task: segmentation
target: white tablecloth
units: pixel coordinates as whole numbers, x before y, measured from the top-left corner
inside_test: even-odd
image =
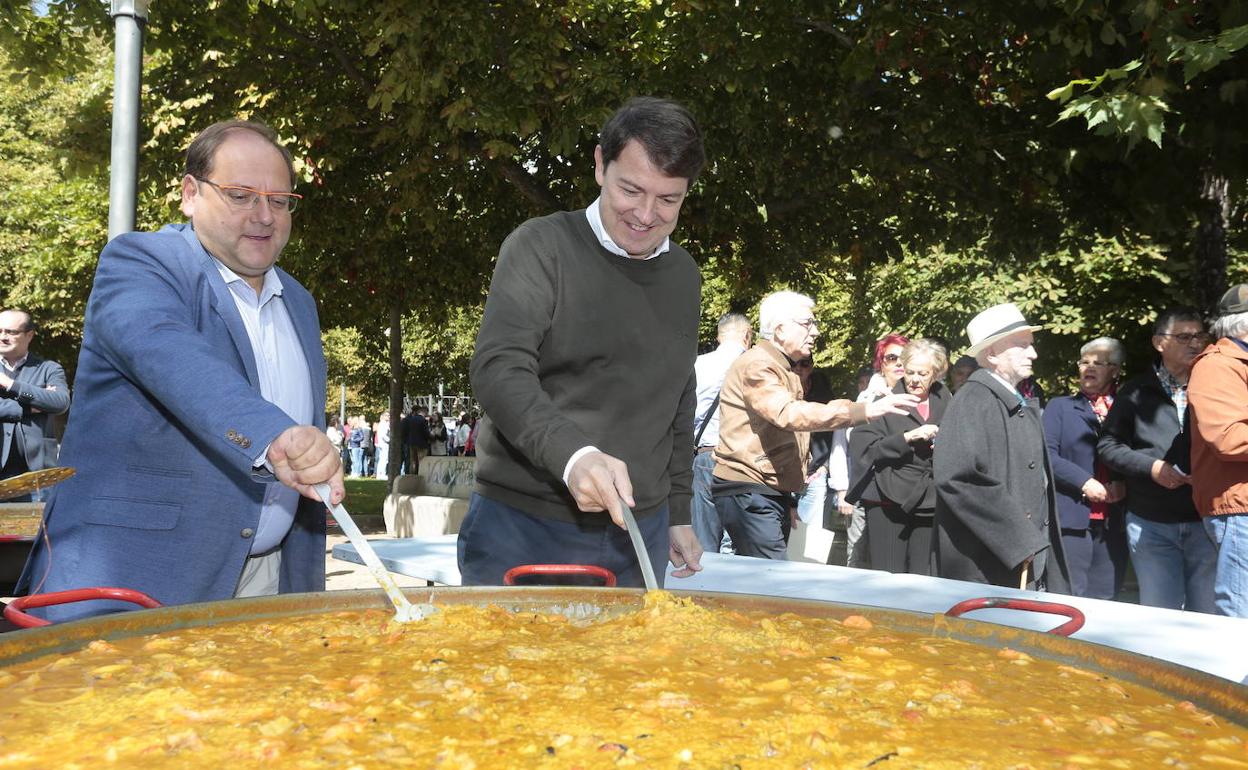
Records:
[[[966,599],[984,596],[1018,597],[1059,602],[1077,607],[1086,615],[1086,624],[1071,637],[1177,663],[1241,683],[1248,677],[1248,620],[1146,607],[1133,604],[1033,592],[944,579],[796,562],[774,561],[719,554],[705,554],[703,571],[687,579],[666,578],[667,589],[757,594],[828,601],[930,613],[941,612]],[[460,585],[454,534],[440,537],[370,541],[388,570],[445,585]],[[1044,632],[1065,621],[1065,617],[1003,610],[981,610],[965,617]],[[360,564],[358,555],[349,543],[334,547],[333,557]]]

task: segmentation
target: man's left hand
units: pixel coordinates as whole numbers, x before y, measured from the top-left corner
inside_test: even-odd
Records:
[[[670,542],[669,557],[671,563],[676,568],[671,575],[678,578],[686,578],[702,570],[700,559],[703,553],[703,548],[697,538],[691,525],[679,525],[669,527],[669,538]]]

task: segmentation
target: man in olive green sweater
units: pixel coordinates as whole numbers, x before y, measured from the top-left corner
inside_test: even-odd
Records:
[[[680,577],[700,570],[701,549],[690,525],[692,433],[700,291],[698,266],[684,249],[670,241],[682,203],[705,160],[699,128],[684,107],[669,101],[643,97],[629,100],[602,128],[594,166],[602,194],[585,210],[553,214],[525,222],[505,240],[500,250],[471,367],[472,387],[487,416],[477,439],[477,486],[458,541],[459,564],[464,585],[500,584],[507,569],[540,563],[589,563],[614,571],[621,585],[641,585],[641,572],[623,525],[623,503],[633,509],[660,581],[668,556]]]

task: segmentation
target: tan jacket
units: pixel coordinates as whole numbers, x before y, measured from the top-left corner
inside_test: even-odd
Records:
[[[771,341],[762,340],[733,363],[725,378],[720,397],[719,442],[715,450],[715,477],[723,480],[761,484],[781,492],[800,492],[805,484],[810,431],[839,429],[866,422],[866,405],[839,399],[825,404],[803,401],[800,379],[791,369],[791,362]]]
[[[1195,361],[1188,387],[1191,427],[1192,495],[1201,517],[1248,513],[1248,354],[1231,339],[1223,338],[1205,350]]]

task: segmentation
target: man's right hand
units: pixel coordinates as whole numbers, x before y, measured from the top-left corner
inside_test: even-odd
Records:
[[[333,446],[324,432],[312,426],[294,426],[282,432],[269,446],[267,457],[279,482],[297,490],[303,496],[320,501],[320,496],[311,488],[317,483],[328,483],[331,491],[331,504],[340,503],[345,496],[342,470],[339,452]]]
[[[635,506],[630,478],[624,462],[603,452],[596,451],[588,453],[577,460],[568,474],[568,486],[579,509],[588,512],[607,511],[616,525],[625,528],[621,500],[630,507]]]
[[[909,409],[915,407],[919,402],[918,397],[907,393],[901,394],[894,393],[866,404],[866,415],[870,421],[887,414],[893,414],[902,415],[907,414]]]
[[[1190,475],[1182,472],[1175,466],[1162,460],[1156,460],[1150,470],[1150,475],[1157,484],[1168,489],[1175,489],[1181,486],[1192,483]]]

